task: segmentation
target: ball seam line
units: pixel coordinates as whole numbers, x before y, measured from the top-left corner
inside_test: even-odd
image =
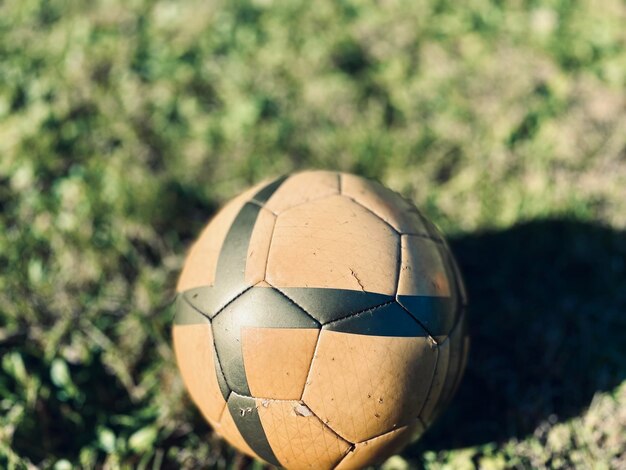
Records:
[[[273,216],[277,217],[279,214],[273,211],[267,207],[262,203],[261,203],[254,199],[249,199],[251,200],[246,201],[246,203],[249,203],[258,207],[261,209],[265,210],[273,215]]]
[[[324,327],[332,324],[338,322],[366,313],[374,311],[385,306],[393,304],[397,300],[393,299],[378,305],[361,310],[357,312],[350,313],[350,314],[321,324],[322,327]]]
[[[304,397],[307,387],[310,382],[310,380],[313,368],[313,364],[316,358],[319,348],[322,330],[320,329],[318,333],[314,350],[309,366],[300,398],[300,402],[301,401],[306,404],[304,401]]]
[[[278,213],[271,212],[278,217],[292,210],[311,203],[318,202],[334,197],[344,196],[338,193],[336,194],[332,194],[310,199],[294,205],[287,208]],[[265,206],[261,206],[259,207],[265,208]]]
[[[341,195],[361,207],[371,214],[373,215],[391,229],[396,235],[400,235],[401,233],[392,225],[371,209],[363,204],[352,197],[344,194]]]
[[[397,299],[397,295],[395,301],[419,326],[424,329],[424,330],[427,334],[429,339],[435,344],[437,345],[439,344],[429,330],[424,326],[422,322],[421,322],[405,307]]]
[[[271,288],[280,294],[284,297],[291,303],[301,310],[308,316],[317,324],[319,328],[321,328],[323,324],[313,316],[304,308],[291,298],[279,288],[276,287],[267,281],[264,282],[267,282],[271,287]]]
[[[440,347],[438,344],[436,351],[437,356],[435,362],[435,366],[433,369],[430,379],[429,387],[418,413],[417,414],[418,420],[424,408],[430,397],[431,392],[433,391],[433,387],[435,376],[440,359]]]

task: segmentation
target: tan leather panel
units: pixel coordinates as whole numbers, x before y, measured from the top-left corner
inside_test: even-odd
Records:
[[[451,332],[446,343],[449,343],[449,352],[448,369],[445,382],[441,392],[440,402],[432,417],[436,417],[448,404],[453,397],[463,372],[464,362],[467,358],[465,347],[466,343],[465,331],[463,322],[459,322]]]
[[[393,230],[361,206],[342,196],[333,196],[298,206],[283,213],[277,219],[267,266],[266,278],[270,284],[279,287],[316,287],[367,291],[391,295],[395,293],[397,274],[399,237]]]
[[[252,396],[259,397],[266,397],[276,399],[297,400],[301,398],[315,348],[319,331],[318,329],[293,328],[243,328],[241,333],[244,364],[246,375]]]
[[[441,405],[443,388],[449,371],[450,345],[450,339],[449,337],[437,347],[439,351],[438,356],[437,363],[430,391],[420,415],[420,417],[425,424],[430,424],[436,415],[437,409]]]
[[[452,295],[458,296],[458,302],[463,305],[467,305],[467,294],[461,273],[453,253],[449,245],[445,239],[441,237],[441,244],[440,248],[450,284],[450,288],[453,292]]]
[[[261,210],[257,218],[250,240],[248,248],[245,275],[245,279],[251,286],[265,279],[265,275],[267,260],[276,218],[272,213],[266,210]]]
[[[301,204],[333,195],[339,194],[339,174],[335,172],[323,171],[308,171],[291,175],[272,196],[265,205],[266,208],[277,214]]]
[[[303,401],[329,426],[342,437],[351,442],[361,442],[416,420],[429,390],[435,367],[437,351],[431,348],[429,340],[423,337],[386,337],[351,334],[322,330],[303,397]]]
[[[341,173],[341,193],[351,198],[366,207],[401,233],[412,233],[427,234],[427,230],[416,208],[410,203],[393,191],[376,182],[354,175]]]
[[[290,401],[257,399],[257,407],[263,428],[269,443],[275,455],[282,465],[290,469],[330,469],[339,462],[350,448],[350,444],[338,436],[311,413],[309,409],[297,401]]]
[[[214,359],[213,339],[210,324],[205,324],[173,325],[173,341],[176,358],[185,385],[192,399],[206,418],[212,422],[218,422],[226,404],[221,393],[217,380]]]
[[[416,433],[423,431],[422,426],[418,421],[412,424],[371,439],[357,444],[335,468],[337,470],[355,470],[370,466],[382,462],[392,455],[397,453],[415,437]]]
[[[457,262],[453,255],[451,257],[452,266],[454,271],[457,284],[458,284],[461,297],[461,302],[466,305],[468,303],[468,299],[466,287],[461,273]]]
[[[261,460],[258,456],[249,446],[241,435],[233,419],[227,406],[223,413],[223,415],[218,427],[216,428],[221,436],[225,438],[229,443],[239,451]]]
[[[177,285],[177,291],[181,292],[196,287],[213,285],[215,278],[215,273],[219,256],[223,242],[233,222],[242,206],[253,197],[260,188],[269,182],[265,181],[252,187],[233,199],[220,210],[203,230],[189,251]]]
[[[443,260],[439,249],[439,245],[431,240],[419,236],[401,235],[401,258],[400,277],[398,287],[398,295],[422,295],[427,296],[450,297],[451,293],[450,285]]]

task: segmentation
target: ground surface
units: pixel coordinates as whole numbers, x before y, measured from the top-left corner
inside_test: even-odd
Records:
[[[259,468],[217,441],[187,399],[173,361],[169,329],[175,281],[190,242],[217,207],[245,187],[265,177],[308,167],[333,168],[373,176],[411,199],[446,232],[468,281],[473,347],[467,375],[454,404],[423,440],[387,462],[384,468],[626,468],[626,102],[626,5],[619,0],[471,1],[290,2],[124,1],[0,1],[0,467],[69,469],[73,466],[116,468]]]

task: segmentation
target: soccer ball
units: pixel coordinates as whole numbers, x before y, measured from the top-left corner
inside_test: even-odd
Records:
[[[248,190],[227,204],[205,228],[189,253],[179,280],[173,336],[176,357],[186,388],[205,418],[221,436],[242,452],[277,466],[292,468],[359,468],[385,459],[423,432],[452,397],[464,370],[468,346],[465,318],[466,294],[456,263],[442,235],[409,202],[377,183],[350,174],[320,171],[311,171],[280,178]]]

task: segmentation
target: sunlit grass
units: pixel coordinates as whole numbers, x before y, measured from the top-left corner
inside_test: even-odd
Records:
[[[169,338],[173,289],[187,246],[217,207],[246,186],[268,176],[311,167],[335,168],[374,177],[409,197],[452,238],[478,292],[492,293],[482,282],[472,250],[486,248],[482,230],[504,232],[524,221],[556,219],[603,227],[621,241],[626,223],[626,29],[626,8],[621,0],[488,1],[291,2],[105,1],[85,2],[26,0],[0,2],[0,441],[0,467],[67,466],[231,468],[242,461],[214,436],[187,399],[173,361]],[[518,426],[515,409],[501,435],[460,448],[449,431],[454,409],[426,441],[387,464],[434,468],[604,466],[626,465],[626,397],[614,379],[624,372],[611,369],[575,401],[576,413],[558,417],[542,400],[535,420]],[[624,309],[624,251],[579,227],[571,230],[594,243],[588,258],[607,262],[608,294],[575,295],[574,307],[555,306],[556,312]],[[510,308],[506,285],[494,291],[503,312],[520,312],[526,305]],[[606,363],[615,363],[625,351],[622,346],[597,344],[608,349]],[[577,242],[563,241],[568,253],[579,257]],[[470,384],[479,371],[481,364],[470,364]]]

